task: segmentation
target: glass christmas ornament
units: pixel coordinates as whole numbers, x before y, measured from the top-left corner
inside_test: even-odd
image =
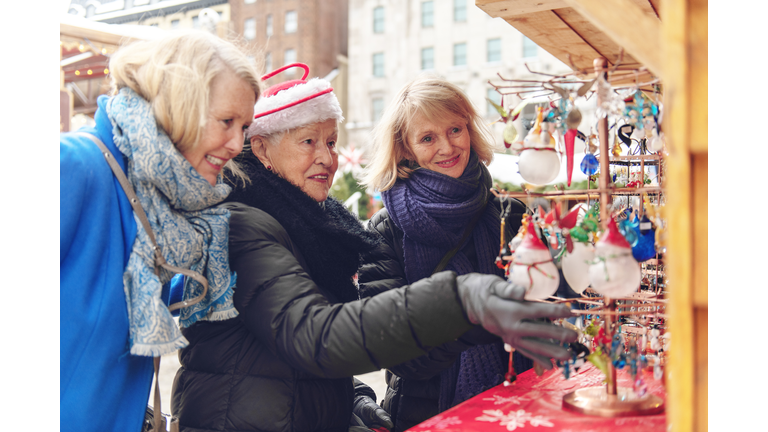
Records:
[[[641,262],[652,258],[656,255],[655,238],[655,233],[650,220],[645,214],[636,228],[634,228],[638,237],[638,241],[636,245],[632,246],[632,254],[636,261]]]
[[[599,162],[593,154],[587,153],[582,160],[580,167],[581,171],[586,175],[594,175],[598,170],[599,166]]]
[[[608,224],[608,230],[601,236],[595,247],[595,259],[589,269],[590,282],[593,289],[602,295],[613,298],[629,296],[638,289],[642,277],[639,263],[633,258],[630,246],[618,230],[616,221],[612,217]]]
[[[536,185],[545,185],[550,183],[556,178],[560,171],[560,159],[554,149],[529,149],[521,151],[518,163],[518,169],[521,176],[526,182]]]
[[[542,185],[547,184],[555,179],[560,170],[560,160],[553,146],[554,143],[548,130],[548,126],[542,121],[542,111],[540,107],[537,111],[537,117],[533,127],[524,140],[523,146],[518,163],[518,169],[521,176],[527,182],[536,185]]]
[[[503,134],[503,138],[506,143],[513,143],[517,137],[518,133],[512,121],[508,121],[504,129]]]
[[[648,150],[652,152],[657,152],[662,150],[664,145],[664,133],[658,133],[657,129],[653,128],[652,137],[648,140],[647,145]]]
[[[525,296],[525,300],[543,300],[554,294],[559,286],[559,274],[548,249],[540,240],[535,231],[535,224],[531,222],[527,225],[525,234],[520,244],[516,247],[510,269],[509,282],[525,287],[527,291]]]
[[[573,252],[565,254],[562,260],[562,267],[563,275],[570,286],[574,291],[580,294],[590,285],[589,272],[589,268],[594,258],[594,247],[588,243],[575,242],[573,246]]]

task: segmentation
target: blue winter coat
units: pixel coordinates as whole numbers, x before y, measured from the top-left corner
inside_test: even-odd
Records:
[[[149,395],[153,371],[152,358],[129,355],[128,311],[122,276],[135,240],[137,228],[130,203],[96,144],[89,139],[65,132],[60,140],[60,431],[140,431]],[[98,101],[99,108],[95,115],[96,127],[81,130],[98,136],[110,150],[115,159],[125,169],[124,157],[113,143],[111,123],[104,110],[108,97],[102,96]]]

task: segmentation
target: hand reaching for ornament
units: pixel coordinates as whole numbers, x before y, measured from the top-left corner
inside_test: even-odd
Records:
[[[578,334],[574,331],[549,323],[535,320],[546,318],[556,319],[573,316],[567,305],[524,301],[526,290],[522,287],[511,284],[494,275],[471,273],[457,277],[459,295],[468,317],[472,323],[481,325],[488,331],[497,335],[522,354],[538,363],[546,369],[552,369],[551,358],[565,360],[571,357],[571,353],[560,345],[564,342],[573,342],[577,340]]]

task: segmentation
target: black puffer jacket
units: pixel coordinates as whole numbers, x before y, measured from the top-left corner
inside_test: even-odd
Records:
[[[451,367],[463,351],[474,345],[501,342],[500,338],[488,333],[479,326],[455,341],[448,343],[432,350],[426,355],[394,367],[389,368],[386,372],[388,388],[381,406],[390,413],[395,424],[394,432],[401,432],[439,413],[438,402],[440,394],[441,372]],[[403,232],[395,226],[386,209],[382,209],[373,216],[368,224],[368,230],[381,234],[382,242],[378,247],[370,252],[363,254],[363,263],[359,272],[360,293],[363,298],[403,286],[407,284],[404,268],[403,249]],[[508,242],[518,232],[526,206],[518,200],[514,200],[505,224],[505,237]],[[516,353],[514,358],[517,373],[532,368],[532,361]],[[473,241],[468,241],[462,252],[474,263],[476,259]],[[499,205],[498,198],[488,205]]]
[[[310,270],[309,258],[299,249],[304,239],[294,239],[278,220],[263,210],[239,203],[230,203],[230,264],[238,276],[233,300],[240,316],[223,322],[199,322],[182,331],[191,344],[180,352],[181,367],[174,382],[173,409],[184,431],[347,431],[351,417],[354,390],[351,376],[389,367],[426,354],[431,348],[454,340],[472,328],[459,301],[454,272],[442,272],[420,282],[371,298],[342,303],[333,303],[341,295],[320,287],[314,280],[321,277],[322,269]],[[286,225],[294,224],[282,211],[297,211],[291,194],[299,190],[275,186],[270,179],[254,181],[260,191],[272,186],[271,208]],[[318,244],[319,251],[329,250],[328,244]],[[297,214],[292,219],[303,220]]]

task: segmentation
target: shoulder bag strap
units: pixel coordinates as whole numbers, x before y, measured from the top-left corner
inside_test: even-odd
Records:
[[[91,134],[83,132],[76,133],[91,139],[100,149],[112,171],[125,192],[134,211],[152,242],[155,253],[155,274],[159,273],[157,268],[162,267],[170,271],[191,277],[203,285],[203,291],[200,296],[189,300],[175,303],[168,307],[170,311],[196,304],[204,298],[208,289],[207,279],[200,273],[170,265],[165,260],[152,230],[145,212],[141,206],[133,188],[120,166],[104,143],[97,137]],[[154,432],[159,432],[167,429],[166,421],[161,409],[161,398],[159,386],[160,357],[154,357],[155,384],[153,409],[154,421]],[[178,421],[171,418],[171,430],[178,430]]]
[[[475,215],[465,230],[462,237],[455,247],[447,252],[432,273],[433,275],[438,272],[443,271],[449,262],[457,252],[461,249],[468,238],[472,232],[477,223],[484,213],[487,206],[487,202],[485,207],[484,205],[481,210]]]
[[[94,141],[100,149],[118,181],[126,194],[133,209],[153,244],[153,248],[155,252],[155,273],[158,274],[158,267],[162,267],[174,273],[179,273],[192,278],[199,282],[203,287],[203,292],[198,296],[192,299],[175,303],[169,306],[169,310],[172,311],[185,307],[191,306],[203,300],[208,290],[208,281],[203,275],[195,271],[181,268],[168,264],[165,260],[152,230],[145,212],[141,206],[132,186],[119,165],[109,150],[100,139],[90,133],[78,132],[79,135],[83,135]]]

